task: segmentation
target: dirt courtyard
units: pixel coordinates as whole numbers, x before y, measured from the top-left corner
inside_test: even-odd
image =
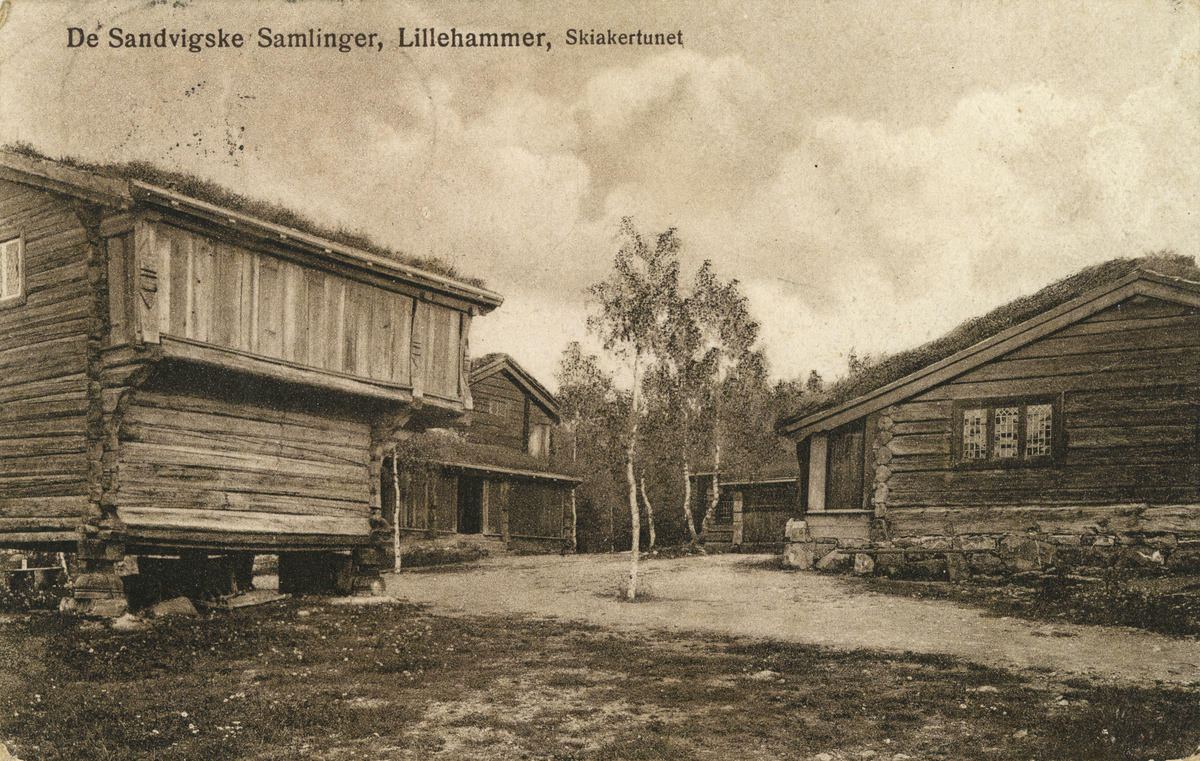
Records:
[[[1193,639],[1175,639],[1127,628],[1038,623],[994,616],[944,600],[917,599],[865,592],[838,576],[770,569],[764,555],[712,555],[666,560],[647,557],[641,564],[642,589],[648,599],[634,604],[618,602],[616,591],[628,568],[629,553],[609,555],[498,557],[455,569],[417,570],[386,575],[387,593],[400,599],[430,606],[430,613],[452,615],[520,614],[587,623],[626,631],[675,630],[854,649],[861,648],[949,655],[988,666],[1036,670],[1129,684],[1200,684],[1200,644]]]

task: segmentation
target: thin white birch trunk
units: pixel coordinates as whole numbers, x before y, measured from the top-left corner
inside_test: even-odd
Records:
[[[394,570],[398,573],[401,569],[402,559],[400,548],[400,518],[401,500],[399,482],[399,475],[396,454],[393,448],[392,465],[392,474],[394,497],[393,528]]]
[[[692,491],[690,477],[690,463],[685,460],[684,465],[684,493],[683,510],[686,521],[686,525],[689,532],[691,542],[694,543],[699,539],[695,528],[694,516],[691,509],[690,501]]]
[[[649,533],[649,542],[648,549],[653,549],[656,544],[656,533],[652,506],[646,494],[644,472],[640,480],[640,487],[642,500],[645,505],[647,514],[647,521]]]
[[[638,506],[637,487],[634,468],[635,447],[638,429],[638,410],[640,386],[640,357],[635,357],[633,379],[633,386],[630,411],[631,419],[630,436],[626,453],[626,473],[629,489],[629,500],[631,515],[632,538],[631,543],[631,560],[627,599],[633,602],[636,598],[639,564],[640,526],[640,511]]]

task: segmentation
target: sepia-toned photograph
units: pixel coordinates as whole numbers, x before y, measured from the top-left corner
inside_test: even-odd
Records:
[[[641,0],[619,3],[452,0],[0,0],[0,761],[386,760],[507,761],[1200,761],[1200,5],[1194,0]]]

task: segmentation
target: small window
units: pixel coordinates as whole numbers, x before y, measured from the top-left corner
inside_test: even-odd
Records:
[[[1062,426],[1060,406],[1053,399],[1035,398],[1031,399],[1011,399],[958,403],[955,408],[954,443],[953,449],[956,461],[961,464],[992,467],[1027,464],[1046,464],[1062,454],[1056,433]]]
[[[487,404],[488,410],[488,414],[497,417],[506,418],[510,417],[511,411],[511,407],[508,400],[500,399],[490,399]]]
[[[21,238],[15,238],[0,243],[0,303],[18,300],[24,297],[24,277],[23,242]]]
[[[534,424],[531,429],[529,440],[528,453],[534,457],[544,458],[549,457],[551,448],[551,426],[547,424]]]

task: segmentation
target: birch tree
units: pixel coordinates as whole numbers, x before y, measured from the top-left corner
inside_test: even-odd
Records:
[[[557,373],[559,407],[563,427],[570,436],[570,455],[572,473],[586,473],[589,483],[594,483],[599,472],[606,468],[608,461],[608,440],[614,414],[615,393],[612,376],[601,367],[598,357],[584,353],[578,342],[571,342],[563,352]],[[571,495],[573,520],[572,533],[572,549],[578,549],[576,492],[574,488]],[[614,523],[611,500],[603,500],[608,506],[608,550],[613,551]],[[581,454],[580,442],[584,442],[584,450]]]
[[[601,339],[604,349],[625,363],[631,373],[631,395],[626,432],[625,473],[627,482],[632,533],[629,581],[626,593],[629,600],[636,600],[640,543],[640,515],[635,463],[639,424],[644,413],[643,384],[646,373],[664,358],[682,314],[678,284],[679,274],[678,251],[680,245],[674,227],[649,240],[638,231],[631,217],[622,220],[620,232],[621,244],[615,258],[613,270],[606,279],[592,286],[590,292],[598,311],[588,318],[589,329]]]
[[[708,412],[711,424],[710,443],[713,478],[709,502],[702,523],[701,533],[706,530],[715,513],[720,495],[721,448],[725,382],[751,354],[751,348],[757,338],[759,325],[749,317],[748,300],[741,292],[737,280],[722,281],[713,273],[710,261],[705,261],[697,273],[694,285],[685,306],[698,331],[698,366],[708,397]]]

